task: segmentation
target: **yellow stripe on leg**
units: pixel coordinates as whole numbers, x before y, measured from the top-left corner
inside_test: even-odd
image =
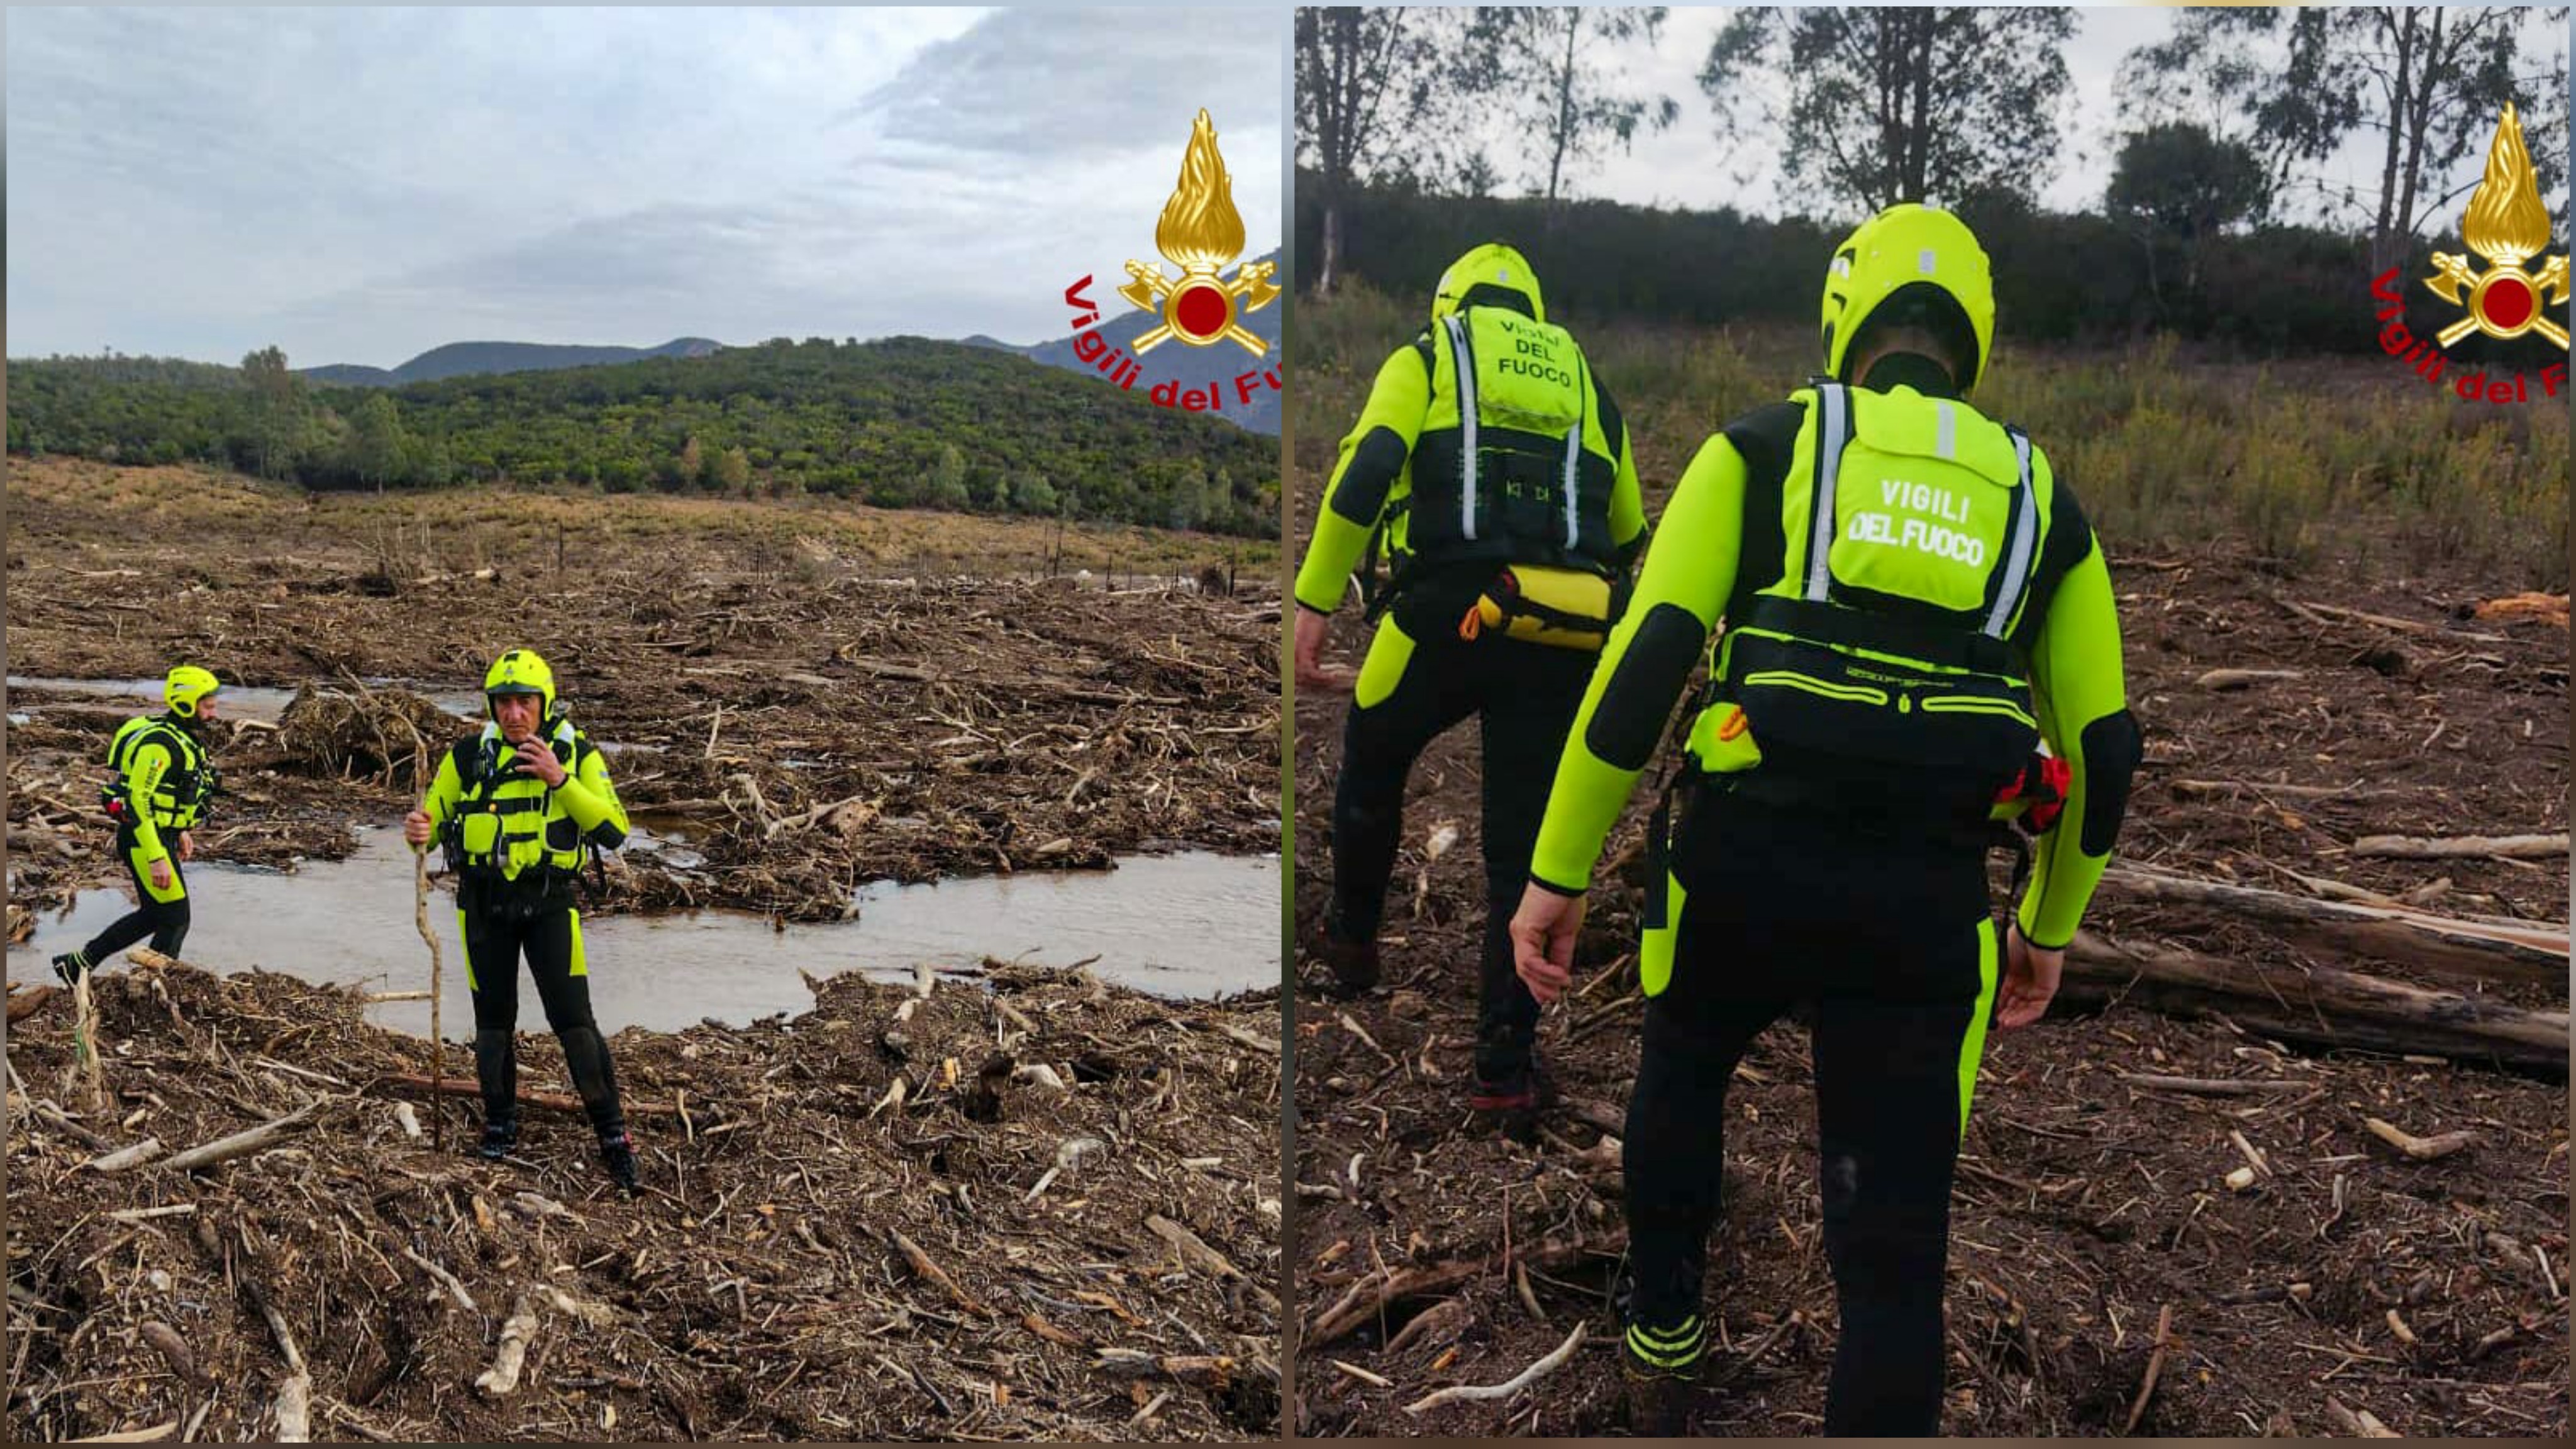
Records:
[[[1999,946],[1993,918],[1988,916],[1979,921],[1977,928],[1980,981],[1980,990],[1967,1025],[1959,1056],[1959,1132],[1963,1141],[1973,1095],[1989,1016],[1997,990]]]

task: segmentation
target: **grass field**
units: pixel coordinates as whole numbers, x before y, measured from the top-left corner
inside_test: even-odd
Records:
[[[2243,539],[2269,563],[2291,573],[2336,563],[2467,564],[2491,569],[2498,590],[2568,587],[2569,412],[2564,402],[2502,408],[2461,403],[2386,358],[2310,359],[2264,364],[2200,356],[2166,338],[2119,350],[2075,351],[2014,347],[2006,336],[1974,401],[1990,415],[2027,429],[2117,554],[2167,553],[2221,539]],[[1567,322],[1629,419],[1652,513],[1703,439],[1726,420],[1784,395],[1818,365],[1812,334],[1801,328],[1699,329],[1623,320],[1600,323]],[[1291,424],[1300,508],[1309,509],[1380,362],[1423,323],[1421,306],[1356,285],[1327,300],[1298,298]]]

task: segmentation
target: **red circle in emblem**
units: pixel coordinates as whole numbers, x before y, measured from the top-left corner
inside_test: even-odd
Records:
[[[1206,337],[1219,334],[1231,318],[1226,296],[1216,287],[1202,284],[1185,288],[1174,301],[1173,316],[1179,330],[1192,337]]]
[[[2496,278],[2484,289],[2479,304],[2483,318],[2494,326],[2508,330],[2518,328],[2531,319],[2533,308],[2532,291],[2520,279],[2508,276]]]

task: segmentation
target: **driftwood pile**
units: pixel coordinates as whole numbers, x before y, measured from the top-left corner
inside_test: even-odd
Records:
[[[368,1027],[359,995],[260,972],[222,979],[172,963],[98,978],[107,1110],[89,1110],[61,1091],[71,1012],[57,993],[10,1030],[10,1439],[368,1440],[1271,1437],[1277,1427],[1279,1082],[1275,1004],[1176,1005],[1106,988],[1085,974],[990,966],[992,989],[829,980],[804,1016],[661,1035],[629,1030],[614,1042],[646,1184],[638,1200],[608,1191],[549,1037],[521,1040],[527,1135],[505,1165],[433,1150],[422,1117],[447,1114],[452,1143],[473,1140],[462,1104],[426,1093],[427,1042]]]

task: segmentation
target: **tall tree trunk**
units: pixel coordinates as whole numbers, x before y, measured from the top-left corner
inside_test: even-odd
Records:
[[[2372,269],[2375,274],[2390,265],[2390,240],[2393,230],[2392,210],[2396,198],[2406,116],[2410,113],[2411,67],[2415,23],[2411,10],[2383,12],[2380,25],[2396,27],[2390,115],[2384,151],[2382,177],[2372,236]]]
[[[1321,235],[1321,255],[1315,287],[1317,294],[1329,294],[1335,284],[1340,263],[1343,208],[1341,187],[1328,186],[1323,207]]]
[[[1556,78],[1559,104],[1547,195],[1549,223],[1552,229],[1555,221],[1563,161],[1574,130],[1573,97],[1577,43],[1582,17],[1581,10],[1569,8],[1562,12],[1566,19],[1568,34],[1562,67]]]

